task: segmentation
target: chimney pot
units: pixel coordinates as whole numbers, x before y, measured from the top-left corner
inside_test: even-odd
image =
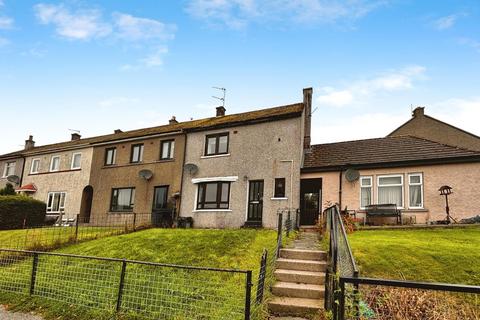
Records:
[[[418,107],[414,109],[412,115],[414,117],[423,116],[424,114],[424,109],[426,108],[422,107]]]
[[[33,141],[33,135],[29,135],[29,136],[28,140],[25,140],[25,148],[23,149],[28,150],[29,150],[33,149],[35,145],[35,141]]]
[[[219,116],[225,116],[226,109],[222,106],[220,106],[216,108],[216,114],[217,118]]]
[[[114,134],[118,134],[124,132],[120,129],[115,129],[114,132]]]
[[[177,121],[175,116],[171,116],[173,117],[169,120],[169,124],[175,124],[179,122]]]
[[[72,133],[71,136],[71,141],[79,140],[81,139],[81,135],[77,133]]]

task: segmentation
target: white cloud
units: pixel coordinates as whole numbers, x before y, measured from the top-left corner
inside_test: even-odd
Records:
[[[450,28],[454,26],[458,19],[466,15],[465,13],[455,13],[457,14],[452,14],[447,16],[441,17],[437,19],[433,22],[434,27],[439,30],[445,30]]]
[[[14,21],[13,19],[5,16],[0,16],[0,29],[11,29],[13,27]]]
[[[463,37],[465,38],[461,38],[457,41],[461,44],[472,48],[478,52],[480,53],[480,41],[470,38],[469,38]]]
[[[113,97],[107,98],[99,102],[98,104],[100,107],[104,107],[106,108],[111,107],[126,106],[130,106],[139,102],[139,99],[120,96],[116,97]]]
[[[157,20],[137,17],[128,14],[118,13],[114,13],[113,16],[117,34],[120,38],[131,41],[139,41],[155,39],[158,40],[169,40],[174,38],[174,33],[176,29],[175,25],[166,24]]]
[[[373,113],[369,114],[365,114],[349,117],[343,116],[340,121],[323,122],[316,124],[312,127],[312,138],[315,143],[320,143],[344,141],[382,137],[386,136],[396,128],[409,119],[408,112],[404,115],[396,115],[384,113]],[[376,125],[367,125],[372,123]]]
[[[338,0],[233,0],[189,0],[186,10],[189,14],[195,17],[206,21],[212,24],[222,24],[234,29],[239,29],[243,28],[253,21],[261,22],[270,21],[281,21],[289,23],[323,23],[334,22],[341,19],[353,20],[364,16],[379,7],[389,2],[386,0],[348,0],[346,1]]]
[[[316,101],[322,105],[327,105],[339,107],[361,102],[364,99],[378,93],[406,90],[413,88],[413,82],[417,80],[423,79],[426,68],[422,66],[413,65],[397,70],[388,71],[373,78],[366,80],[355,81],[344,88],[338,89],[331,87],[324,87],[320,89],[321,93]]]
[[[74,12],[66,8],[62,5],[45,4],[41,3],[34,6],[36,16],[40,23],[47,25],[51,24],[55,26],[57,34],[67,39],[80,40],[88,40],[94,38],[104,37],[110,34],[112,30],[110,25],[102,21],[101,11],[93,9],[87,9],[79,10]]]

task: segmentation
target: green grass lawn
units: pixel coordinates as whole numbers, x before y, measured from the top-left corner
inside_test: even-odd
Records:
[[[79,226],[77,234],[74,226],[71,227],[52,227],[36,228],[13,230],[4,230],[0,231],[0,248],[18,249],[25,250],[44,250],[58,248],[76,241],[82,241],[95,239],[112,235],[121,234],[125,232],[124,226],[105,227]]]
[[[406,229],[398,230],[373,230],[357,231],[348,235],[355,258],[360,268],[360,274],[364,276],[423,281],[430,281],[476,285],[480,285],[480,226],[465,228]]]
[[[50,298],[48,299],[24,296],[28,293],[32,267],[32,258],[11,263],[5,259],[0,265],[0,302],[10,304],[20,310],[42,309],[42,313],[48,318],[63,319],[111,319],[115,307],[121,268],[121,263],[102,262],[78,259],[67,259],[41,256],[39,260],[35,289],[36,295]],[[276,242],[276,232],[267,230],[223,230],[173,229],[150,229],[139,232],[89,241],[65,247],[55,252],[106,257],[196,266],[234,269],[255,270],[259,268],[260,256],[265,247],[274,249]],[[122,301],[122,314],[116,318],[124,319],[151,318],[174,319],[239,319],[243,317],[245,282],[245,274],[238,274],[176,269],[172,268],[135,265],[128,265],[126,271],[124,293]],[[258,275],[256,271],[252,277],[255,283]],[[78,308],[77,305],[94,308]],[[252,292],[255,298],[255,287]]]

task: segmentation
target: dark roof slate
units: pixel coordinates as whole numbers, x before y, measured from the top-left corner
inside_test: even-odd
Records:
[[[417,137],[409,136],[399,136],[397,137],[390,137],[370,139],[313,145],[311,151],[305,155],[304,168],[308,170],[316,168],[323,169],[345,167],[372,167],[398,163],[403,164],[410,162],[433,162],[444,161],[462,158],[473,158],[477,157],[480,161],[480,152],[450,146]]]
[[[216,117],[194,120],[159,126],[139,129],[112,134],[105,135],[58,143],[34,147],[33,149],[27,151],[23,150],[8,154],[0,155],[0,159],[15,156],[30,155],[40,153],[45,153],[65,149],[71,149],[87,147],[99,143],[111,142],[119,140],[143,137],[147,137],[153,135],[167,133],[197,131],[261,122],[273,121],[277,119],[289,118],[301,115],[304,107],[303,103],[297,103],[295,104],[287,105],[247,112]]]

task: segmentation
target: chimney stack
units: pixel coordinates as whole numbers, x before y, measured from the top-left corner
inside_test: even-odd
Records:
[[[424,109],[426,108],[422,107],[418,107],[414,109],[412,113],[412,117],[417,117],[424,116]]]
[[[81,139],[81,135],[77,133],[72,133],[71,136],[71,141],[79,140]]]
[[[25,148],[23,149],[28,150],[29,150],[33,149],[35,145],[35,141],[33,141],[33,136],[31,135],[30,134],[28,140],[25,140]]]
[[[220,106],[216,108],[216,115],[217,117],[221,116],[225,116],[226,109],[222,106]]]
[[[124,132],[120,129],[115,129],[114,132],[114,134],[118,134]]]
[[[310,86],[310,88],[304,88],[303,91],[304,116],[304,150],[310,149],[311,143],[311,128],[312,98],[313,90]]]
[[[171,124],[169,125],[176,124],[179,122],[177,121],[175,116],[171,116],[173,117],[169,120],[169,124]]]

